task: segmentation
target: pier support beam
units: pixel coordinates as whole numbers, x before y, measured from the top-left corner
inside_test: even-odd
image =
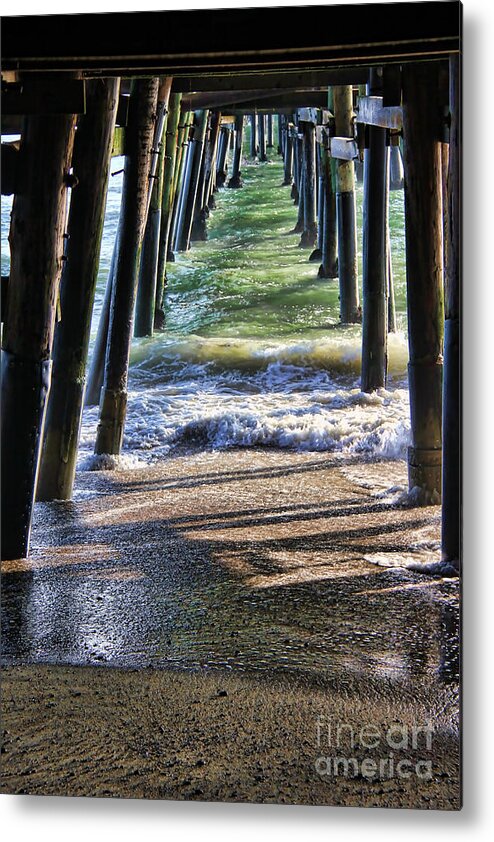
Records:
[[[193,136],[189,144],[179,212],[175,245],[176,251],[187,251],[190,247],[191,234],[203,157],[204,144],[208,122],[208,110],[203,110],[196,113]]]
[[[337,222],[336,211],[335,168],[327,148],[322,144],[321,149],[321,156],[322,192],[321,199],[323,207],[321,239],[322,262],[317,275],[321,278],[338,278],[337,243]]]
[[[27,556],[43,425],[51,372],[51,354],[62,260],[68,175],[72,154],[75,124],[75,115],[28,116],[24,121],[19,157],[19,171],[22,175],[14,197],[9,238],[11,250],[10,278],[4,328],[2,357],[1,504],[2,532],[2,559],[13,559]]]
[[[409,351],[409,381],[412,445],[409,449],[409,488],[421,488],[421,502],[439,501],[441,490],[441,429],[443,322],[443,275],[441,169],[441,149],[438,135],[440,110],[437,102],[438,82],[437,66],[432,61],[403,67],[403,109],[407,300]]]
[[[250,156],[253,160],[257,158],[257,150],[258,146],[257,139],[257,116],[255,112],[250,115],[250,125],[251,129],[250,142]]]
[[[154,153],[158,155],[158,159],[153,179],[150,185],[151,193],[149,198],[146,225],[141,255],[134,325],[134,335],[138,337],[149,336],[153,334],[159,254],[165,155],[165,143],[164,138],[168,121],[168,108],[172,78],[166,77],[160,81],[158,96],[158,115],[153,143]]]
[[[386,218],[387,181],[388,177],[386,138],[386,129],[374,126],[368,126],[368,145],[364,153],[363,241],[363,292],[361,388],[363,392],[371,392],[386,385],[387,367],[387,275]],[[369,95],[382,95],[382,68],[373,68],[370,72],[368,91]]]
[[[266,146],[265,116],[264,114],[258,114],[258,122],[259,144],[259,160],[263,162],[267,161]]]
[[[267,122],[267,148],[273,148],[273,114],[268,114],[266,118]]]
[[[169,239],[171,226],[174,195],[174,181],[179,139],[179,124],[181,108],[181,94],[171,94],[164,146],[164,165],[160,228],[154,319],[154,329],[161,329],[164,325],[163,295],[166,284],[166,266],[169,249]]]
[[[357,236],[354,165],[353,161],[337,160],[337,194],[336,198],[337,210],[339,285],[340,287],[340,318],[342,323],[360,322],[361,318],[358,287]],[[353,106],[351,86],[335,86],[333,90],[336,136],[353,137]]]
[[[237,115],[235,122],[235,131],[234,150],[232,170],[232,175],[228,182],[228,188],[237,188],[242,187],[241,171],[240,170],[242,153],[243,131],[243,115]]]
[[[112,298],[104,383],[100,407],[100,417],[95,446],[95,454],[120,454],[126,414],[128,367],[132,329],[132,323],[138,276],[139,262],[146,219],[152,146],[158,91],[158,79],[145,79],[134,82],[130,99],[127,132],[127,152],[125,164],[122,203],[122,223]]]
[[[217,165],[216,174],[216,184],[218,188],[222,187],[225,183],[227,171],[227,166],[228,152],[230,144],[231,130],[226,126],[222,126],[220,135],[219,144]]]
[[[443,466],[442,489],[442,557],[459,568],[460,550],[461,486],[460,427],[461,397],[460,392],[461,363],[460,344],[460,281],[461,261],[460,254],[461,232],[460,194],[461,128],[461,107],[460,58],[453,55],[450,59],[450,110],[451,114],[448,185],[448,235],[447,239],[448,249],[445,291],[445,314],[443,408]]]
[[[294,149],[294,142],[287,125],[284,131],[284,175],[283,186],[291,186],[293,182]]]
[[[303,220],[304,226],[300,243],[300,247],[305,248],[312,248],[316,245],[317,237],[316,204],[316,162],[315,155],[316,151],[315,124],[308,122],[302,122],[303,136],[303,193],[304,199],[303,204],[304,216]]]
[[[94,298],[97,280],[111,158],[112,142],[118,102],[119,80],[108,78],[88,81],[86,85],[86,114],[79,119],[75,139],[72,163],[78,183],[71,197],[66,258],[61,281],[61,320],[56,326],[53,353],[52,379],[45,423],[44,438],[37,491],[37,500],[71,500],[75,473],[86,376],[86,366]]]

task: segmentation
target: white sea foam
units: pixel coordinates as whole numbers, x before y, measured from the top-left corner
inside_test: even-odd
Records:
[[[123,454],[134,457],[145,464],[163,459],[176,447],[189,446],[219,449],[233,447],[275,447],[306,451],[327,451],[361,455],[375,459],[404,459],[409,441],[408,394],[404,388],[381,389],[371,394],[361,393],[355,379],[317,367],[297,365],[287,360],[278,347],[278,359],[272,360],[275,352],[269,351],[267,365],[261,348],[257,344],[257,368],[250,357],[250,370],[225,367],[218,368],[215,361],[207,363],[195,357],[193,361],[178,356],[158,358],[154,345],[151,356],[142,349],[141,359],[136,360],[131,370]],[[80,470],[119,469],[123,465],[112,457],[91,457],[96,432],[98,409],[85,410],[81,441]],[[218,341],[217,345],[223,348],[227,343]]]
[[[437,553],[417,552],[407,554],[401,553],[377,553],[364,555],[364,559],[370,563],[383,567],[395,569],[405,569],[415,572],[443,578],[454,578],[458,576],[458,571],[451,563],[441,560]]]

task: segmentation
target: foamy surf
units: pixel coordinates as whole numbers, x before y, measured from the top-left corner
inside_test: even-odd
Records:
[[[404,389],[380,390],[371,394],[362,393],[359,388],[343,388],[325,371],[278,363],[252,374],[231,370],[211,374],[206,366],[183,365],[166,379],[163,363],[156,369],[135,367],[131,376],[124,441],[124,455],[133,456],[145,464],[162,460],[178,447],[221,449],[236,447],[275,447],[303,451],[323,451],[362,455],[372,459],[404,459],[409,441],[408,395]],[[90,456],[94,443],[99,410],[94,407],[85,411],[82,430],[80,470],[119,470],[123,464],[112,457],[96,458]]]
[[[430,553],[418,551],[414,553],[377,553],[364,555],[363,558],[368,562],[382,567],[396,569],[404,569],[419,573],[442,578],[456,578],[459,574],[458,569],[453,566],[450,562],[446,562],[437,557],[437,553]]]

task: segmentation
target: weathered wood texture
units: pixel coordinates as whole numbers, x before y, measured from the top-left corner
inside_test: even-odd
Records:
[[[403,95],[406,261],[409,356],[409,381],[412,445],[409,449],[409,486],[422,488],[424,500],[439,499],[441,491],[441,422],[442,388],[443,310],[442,204],[441,191],[441,151],[438,135],[439,118],[437,69],[434,63],[427,62],[403,67]]]
[[[243,115],[237,115],[235,119],[235,132],[234,151],[232,167],[232,174],[227,186],[230,188],[237,188],[242,186],[241,171],[240,169],[241,165],[243,134],[243,124],[244,120]]]
[[[363,392],[370,392],[385,386],[387,373],[387,279],[386,224],[387,175],[386,130],[375,126],[368,126],[368,145],[364,153],[363,241],[363,291],[361,388]],[[369,92],[372,94],[382,89],[382,69],[378,68],[370,71]]]
[[[168,107],[172,78],[168,78],[160,81],[158,96],[158,114],[153,141],[153,157],[151,165],[151,176],[146,225],[141,255],[134,325],[134,336],[139,337],[152,335],[154,327],[154,319],[160,240],[164,172],[165,162],[165,143],[163,139],[168,124]]]
[[[61,321],[57,324],[54,341],[52,379],[45,424],[44,438],[37,492],[38,500],[71,499],[75,474],[86,374],[86,367],[93,307],[98,271],[111,157],[112,142],[118,99],[119,79],[103,79],[88,81],[86,114],[78,120],[72,163],[78,183],[72,194],[68,226],[68,241],[61,285]]]
[[[305,248],[313,248],[316,243],[317,237],[316,204],[316,157],[315,124],[308,122],[302,122],[303,140],[303,154],[304,158],[303,167],[304,178],[303,182],[304,198],[304,215],[303,222],[304,226],[299,246]]]
[[[190,247],[191,233],[203,156],[205,138],[208,122],[209,111],[205,110],[196,113],[195,122],[192,139],[188,148],[188,158],[182,192],[179,220],[176,239],[176,250],[181,251],[187,251]]]
[[[448,229],[447,243],[448,247],[445,293],[445,319],[443,416],[442,545],[443,557],[459,567],[461,548],[461,434],[460,425],[461,403],[461,355],[460,351],[461,335],[460,324],[461,220],[461,66],[459,57],[453,56],[450,60],[450,107],[451,115],[447,201],[448,207],[447,221]]]
[[[50,381],[50,359],[62,262],[67,190],[67,178],[71,160],[75,126],[75,115],[31,116],[24,121],[19,161],[21,176],[13,203],[9,241],[11,250],[10,280],[3,338],[2,369],[2,423],[1,440],[2,460],[1,471],[2,557],[6,559],[27,556],[44,417]]]
[[[156,115],[158,79],[135,81],[132,90],[127,131],[127,155],[125,163],[122,203],[122,222],[120,246],[118,250],[112,299],[104,381],[95,449],[95,453],[120,454],[126,413],[128,367],[140,254],[146,220],[152,145]]]
[[[266,147],[266,116],[262,113],[258,115],[258,123],[259,145],[259,157],[260,161],[264,162],[267,160]]]
[[[166,265],[168,256],[174,194],[174,176],[179,144],[179,124],[181,109],[181,94],[172,94],[170,98],[170,104],[166,130],[164,150],[164,165],[160,228],[155,301],[154,327],[160,330],[164,325],[163,295],[166,284]]]
[[[340,318],[343,323],[359,322],[361,318],[358,287],[357,236],[354,167],[353,161],[337,160],[337,191],[336,200],[337,208],[338,254],[340,297]],[[336,136],[353,137],[353,103],[351,86],[336,86],[333,90]]]

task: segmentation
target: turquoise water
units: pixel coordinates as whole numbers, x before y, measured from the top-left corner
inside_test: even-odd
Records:
[[[176,262],[167,266],[168,285],[165,302],[166,330],[148,339],[134,340],[131,356],[128,414],[124,449],[127,456],[143,462],[165,458],[177,445],[190,444],[207,447],[268,446],[364,453],[378,458],[404,456],[409,434],[406,375],[404,228],[403,191],[390,193],[390,220],[393,264],[399,332],[390,336],[390,375],[388,389],[371,396],[359,393],[361,327],[339,325],[338,280],[317,279],[318,263],[308,262],[310,251],[298,247],[300,235],[291,233],[298,215],[287,187],[282,187],[283,165],[275,150],[270,150],[268,163],[242,161],[243,189],[222,189],[216,196],[217,207],[208,220],[208,241],[193,243],[189,252],[176,254]],[[94,339],[117,226],[122,179],[122,174],[111,177],[92,330]],[[97,418],[97,408],[85,411],[81,442],[81,467],[95,467],[92,454]],[[7,230],[11,202],[2,202],[2,273],[8,272]],[[359,273],[361,279],[362,185],[358,185]],[[113,159],[112,172],[122,169],[123,160]]]

